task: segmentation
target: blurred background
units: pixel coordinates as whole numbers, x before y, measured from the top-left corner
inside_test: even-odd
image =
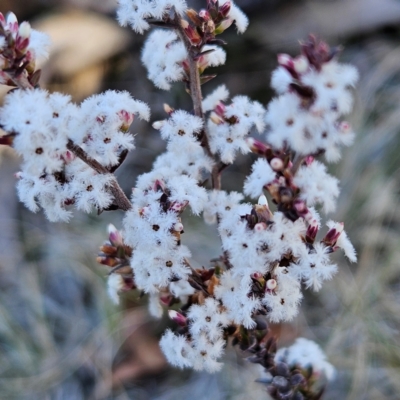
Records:
[[[244,35],[236,35],[234,30],[225,33],[228,58],[225,66],[217,70],[218,77],[203,87],[205,95],[224,82],[232,95],[245,94],[266,105],[273,94],[269,87],[270,72],[275,68],[277,52],[298,53],[298,42],[312,31],[333,45],[344,44],[341,60],[357,65],[361,77],[355,96],[355,109],[350,119],[357,134],[356,144],[345,151],[342,160],[329,169],[341,179],[342,191],[338,208],[331,218],[343,221],[359,255],[359,263],[351,265],[337,254],[339,273],[318,293],[306,291],[299,316],[291,323],[273,327],[282,345],[291,344],[298,335],[315,340],[322,346],[337,369],[336,379],[328,387],[325,399],[400,399],[400,209],[399,205],[400,103],[400,0],[236,0],[250,18],[250,27]],[[158,348],[158,339],[169,322],[166,317],[159,322],[148,317],[145,300],[133,295],[125,298],[120,308],[114,306],[107,297],[105,281],[107,270],[94,262],[98,247],[106,238],[106,226],[111,222],[121,228],[122,213],[116,212],[89,216],[77,213],[70,224],[49,223],[42,214],[31,214],[16,199],[14,176],[20,162],[11,150],[2,148],[0,154],[0,399],[59,399],[212,400],[268,399],[265,388],[254,381],[261,376],[261,369],[249,364],[234,350],[227,350],[223,372],[213,375],[175,370],[167,366]],[[162,106],[165,102],[176,108],[190,109],[190,101],[181,84],[175,84],[170,92],[157,91],[147,79],[139,55],[144,38],[118,26],[114,19],[116,0],[0,0],[0,12],[14,11],[20,20],[30,20],[35,28],[51,34],[53,45],[49,60],[43,67],[43,86],[49,89],[70,93],[77,102],[94,93],[108,89],[129,90],[135,98],[148,102],[152,110],[152,121],[164,118]],[[137,133],[136,148],[118,173],[121,184],[128,193],[139,174],[149,170],[154,159],[166,147],[150,125],[135,121],[130,131]],[[186,216],[184,242],[191,248],[195,266],[208,266],[209,259],[219,255],[218,238],[214,228],[205,226],[201,220]],[[254,158],[241,156],[223,175],[223,186],[228,190],[239,190]]]

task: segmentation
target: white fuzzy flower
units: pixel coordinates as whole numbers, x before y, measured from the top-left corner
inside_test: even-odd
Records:
[[[184,45],[174,31],[159,30],[155,30],[148,37],[143,48],[141,59],[148,71],[148,77],[159,89],[169,90],[172,82],[180,81],[184,75],[184,70],[181,62],[187,59],[187,53]]]
[[[330,280],[337,271],[337,264],[331,264],[329,256],[331,252],[327,246],[321,243],[315,243],[312,250],[310,250],[309,254],[301,257],[296,264],[291,264],[290,269],[298,278],[303,281],[307,288],[311,287],[316,291],[320,291],[322,284],[325,280]]]
[[[271,79],[271,86],[275,89],[278,94],[282,94],[288,91],[289,84],[293,82],[293,78],[287,70],[287,69],[281,66],[278,67],[278,68],[273,71]]]
[[[289,321],[294,318],[298,311],[298,306],[303,296],[300,290],[300,285],[297,279],[290,274],[288,269],[284,267],[278,267],[274,272],[274,279],[276,280],[277,286],[273,291],[267,291],[264,296],[262,302],[267,309],[267,316],[272,322]]]
[[[210,341],[217,341],[222,335],[222,329],[230,322],[220,305],[214,298],[207,298],[203,305],[192,305],[187,313],[187,317],[190,321],[190,331],[195,338],[202,333],[206,334]]]
[[[205,370],[208,372],[215,372],[221,369],[222,364],[216,360],[221,357],[224,351],[225,341],[221,338],[214,341],[211,341],[205,333],[201,333],[189,340],[184,336],[175,334],[168,329],[161,339],[160,346],[168,361],[173,365],[181,368],[190,367],[198,371]]]
[[[326,166],[318,161],[314,160],[310,165],[300,167],[300,168],[294,178],[293,183],[301,189],[300,198],[306,201],[307,205],[312,206],[316,204],[322,204],[325,214],[335,210],[336,204],[336,200],[340,192],[338,185],[339,184],[338,180],[326,172]]]
[[[39,89],[29,91],[15,90],[6,96],[4,105],[0,111],[0,118],[6,131],[17,133],[13,145],[16,151],[23,157],[26,169],[32,174],[40,176],[44,173],[53,173],[61,170],[63,166],[62,156],[66,151],[68,128],[68,121],[76,115],[76,108],[70,104],[70,97],[59,94],[53,94],[49,95],[47,91]]]
[[[167,168],[175,176],[186,175],[198,181],[202,179],[204,171],[211,172],[214,162],[211,158],[206,155],[203,149],[197,141],[194,145],[190,147],[190,151],[182,151],[183,149],[179,147],[178,143],[174,142],[171,146],[171,144],[167,145],[169,151],[159,156],[154,163],[153,168],[161,170]]]
[[[104,166],[112,166],[118,164],[121,152],[125,150],[130,150],[134,148],[132,135],[126,132],[131,124],[136,114],[142,119],[148,120],[150,115],[149,108],[145,103],[133,99],[128,92],[119,92],[110,90],[101,94],[90,97],[81,104],[78,117],[71,121],[69,136],[75,143],[80,144],[90,157],[94,158]]]
[[[193,367],[193,355],[192,357],[193,350],[192,348],[184,336],[174,334],[171,330],[167,330],[162,337],[160,341],[160,346],[169,363],[175,366],[180,368],[189,367]]]
[[[246,179],[244,186],[244,193],[253,198],[258,198],[263,192],[263,187],[268,184],[272,182],[276,177],[276,172],[272,170],[269,163],[264,159],[259,158],[253,165],[252,168],[252,172]]]
[[[279,149],[287,145],[299,154],[308,155],[320,151],[324,151],[327,162],[337,162],[340,158],[340,147],[351,145],[354,135],[350,130],[347,123],[340,123],[338,118],[350,112],[354,100],[349,88],[355,85],[358,78],[358,73],[353,67],[339,63],[334,60],[324,63],[319,70],[309,66],[307,61],[300,57],[292,59],[288,56],[280,56],[286,63],[282,61],[280,66],[273,72],[271,84],[280,95],[270,103],[266,117],[267,128],[267,140],[273,146]],[[291,89],[291,84],[299,85],[312,93],[311,99],[305,100]],[[292,68],[296,69],[296,62],[300,65],[299,75],[295,80],[292,75],[284,66],[293,64]]]
[[[226,106],[224,112],[224,119],[220,118],[217,122],[211,117],[208,122],[208,128],[210,148],[213,153],[219,153],[222,162],[229,164],[233,162],[237,152],[248,153],[250,150],[245,139],[254,126],[260,132],[264,129],[265,125],[264,120],[264,115],[265,111],[261,104],[255,101],[251,101],[247,96],[237,96],[232,99],[232,103]],[[210,98],[210,105],[214,102],[216,97]]]
[[[65,202],[68,198],[62,185],[51,175],[47,175],[42,177],[38,177],[34,175],[30,175],[28,171],[24,171],[19,174],[20,178],[17,184],[17,190],[20,201],[24,203],[26,207],[33,212],[38,212],[41,206],[45,212],[48,219],[53,222],[60,221],[68,222],[72,215],[72,213],[65,208]]]
[[[99,174],[95,171],[81,162],[82,168],[77,170],[74,179],[69,182],[67,187],[69,197],[75,198],[75,204],[77,208],[86,212],[90,212],[93,207],[97,208],[101,210],[107,208],[112,203],[113,199],[112,195],[107,190],[112,183],[114,178],[112,174]]]
[[[195,293],[195,289],[185,280],[180,280],[176,282],[171,282],[169,286],[170,291],[174,296],[175,297],[180,299],[182,303],[186,303],[188,299],[188,296],[192,295]]]
[[[239,276],[234,277],[230,271],[227,271],[222,274],[219,285],[215,287],[215,294],[216,298],[221,300],[226,309],[227,317],[233,321],[234,323],[241,324],[249,329],[254,328],[255,322],[252,318],[253,312],[260,308],[261,305],[260,300],[252,296],[248,296],[251,285],[250,274],[245,277]]]
[[[42,32],[35,30],[31,30],[28,51],[33,53],[36,60],[40,61],[48,58],[51,41],[50,37],[46,34]]]
[[[198,215],[204,208],[208,198],[206,190],[198,185],[196,180],[187,176],[176,176],[168,180],[168,187],[171,192],[170,199],[171,201],[182,202],[188,201],[191,209],[194,214]]]
[[[141,247],[136,250],[131,260],[131,266],[135,275],[135,283],[143,290],[148,293],[156,293],[162,288],[168,287],[169,283],[174,280],[185,279],[191,270],[187,267],[186,259],[190,258],[190,252],[186,246],[181,245],[169,250],[154,248],[150,256],[149,249]]]
[[[201,63],[199,64],[203,64],[208,67],[214,67],[222,65],[224,65],[226,61],[226,54],[225,50],[218,46],[214,45],[205,45],[202,49],[203,52],[207,51],[214,50],[201,57],[205,60],[199,62]]]
[[[213,110],[220,102],[226,101],[229,97],[229,92],[225,85],[220,85],[210,94],[205,98],[204,99],[202,103],[203,109],[205,112]]]
[[[211,373],[216,372],[220,370],[223,364],[217,361],[223,354],[225,345],[225,342],[222,338],[214,341],[212,341],[208,338],[206,334],[201,334],[193,340],[193,369],[199,371],[204,370]]]
[[[182,146],[182,142],[187,140],[191,142],[196,142],[197,140],[196,134],[200,132],[203,126],[203,122],[201,118],[191,115],[187,112],[182,110],[178,110],[173,113],[169,119],[163,122],[160,131],[162,138],[169,141],[180,140]]]
[[[217,219],[224,219],[225,217],[232,218],[232,215],[239,216],[241,213],[240,200],[241,202],[244,198],[243,194],[235,192],[228,193],[222,190],[214,190],[209,193],[209,198],[206,204],[203,215],[206,222],[210,224],[217,222]],[[232,214],[232,213],[235,209],[238,213]]]

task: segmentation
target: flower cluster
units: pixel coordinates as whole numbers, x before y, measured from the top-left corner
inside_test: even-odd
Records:
[[[288,145],[293,151],[303,155],[324,153],[327,161],[337,161],[340,157],[340,146],[353,144],[354,135],[348,123],[339,121],[340,117],[349,113],[352,107],[352,95],[350,90],[358,80],[358,73],[354,67],[338,63],[334,57],[339,49],[331,49],[323,42],[318,42],[314,36],[310,35],[309,39],[302,44],[302,54],[295,58],[282,54],[278,57],[279,67],[273,74],[271,84],[280,95],[269,104],[266,116],[267,130],[267,142],[277,149]]]
[[[172,331],[168,330],[161,339],[160,345],[169,362],[173,365],[180,367],[190,367],[196,370],[201,370],[205,369],[210,372],[218,371],[221,367],[221,363],[217,361],[222,355],[225,345],[225,341],[223,338],[223,328],[227,326],[229,322],[218,301],[212,298],[207,298],[202,305],[195,305],[191,306],[186,318],[189,325],[187,335],[175,335]],[[174,312],[170,312],[170,316],[175,320],[183,317]]]
[[[159,318],[167,306],[171,320],[177,323],[176,332],[168,329],[161,340],[161,348],[172,365],[213,372],[221,368],[220,358],[230,337],[240,348],[254,354],[253,360],[268,369],[272,375],[270,391],[274,398],[319,398],[303,370],[311,363],[313,371],[323,371],[329,377],[333,371],[316,346],[300,339],[292,349],[276,352],[272,341],[266,339],[267,324],[294,319],[303,296],[302,287],[318,290],[338,270],[330,255],[341,248],[351,261],[356,261],[356,253],[344,230],[344,224],[328,220],[324,234],[318,207],[325,213],[333,212],[339,193],[339,184],[317,157],[324,155],[328,161],[338,161],[341,146],[350,145],[354,136],[348,123],[340,119],[352,109],[351,89],[357,81],[357,70],[336,60],[337,51],[312,36],[301,45],[301,56],[278,55],[279,66],[272,76],[272,85],[279,95],[267,107],[242,95],[231,98],[224,84],[203,99],[200,86],[215,76],[203,74],[207,67],[225,63],[224,42],[216,37],[235,22],[239,33],[247,29],[247,18],[230,0],[207,0],[206,7],[198,12],[189,8],[183,0],[119,0],[118,20],[141,34],[153,24],[163,27],[149,35],[141,57],[150,78],[159,88],[169,89],[172,82],[183,81],[193,101],[193,113],[165,106],[168,118],[152,124],[167,143],[167,151],[155,160],[152,171],[139,176],[129,201],[112,175],[133,147],[133,137],[127,132],[135,116],[149,120],[149,107],[124,92],[109,91],[89,98],[79,105],[72,103],[70,97],[36,88],[27,70],[29,85],[14,81],[21,89],[9,93],[0,112],[0,122],[9,135],[0,138],[1,144],[11,144],[24,160],[17,185],[20,198],[34,213],[42,206],[50,220],[69,220],[69,204],[85,211],[121,208],[126,211],[121,232],[109,226],[109,241],[101,246],[98,262],[109,267],[108,291],[113,301],[118,304],[120,293],[136,289],[148,294],[150,314]],[[222,244],[220,255],[211,261],[210,268],[194,269],[191,265],[189,248],[183,244],[183,213],[187,208],[196,216],[202,214],[207,223],[216,223]],[[244,182],[243,193],[221,191],[221,172],[235,161],[238,152],[252,152],[258,156]],[[29,59],[28,25],[17,26],[13,17],[2,21],[4,42],[0,48],[13,46],[14,54],[3,51],[2,58],[20,63],[19,52]],[[244,202],[244,195],[257,200],[256,204]],[[265,135],[256,139],[255,132]]]
[[[173,112],[171,116],[168,120],[158,121],[153,124],[153,127],[160,130],[161,137],[167,141],[167,151],[158,157],[154,164],[154,169],[161,172],[164,177],[179,176],[185,175],[197,181],[201,181],[205,172],[211,172],[214,162],[205,152],[199,141],[199,136],[203,129],[203,123],[201,119],[181,110]]]
[[[194,9],[186,9],[186,4],[182,1],[148,2],[131,1],[121,2],[118,14],[122,25],[130,24],[134,30],[140,33],[149,28],[149,17],[161,20],[157,23],[164,27],[179,26],[177,31],[167,31],[159,29],[152,32],[147,39],[142,54],[142,61],[148,71],[148,77],[158,88],[169,90],[172,82],[183,81],[190,85],[190,57],[195,57],[202,84],[212,79],[214,75],[202,75],[207,67],[214,67],[225,64],[226,58],[226,52],[216,44],[223,43],[214,38],[235,22],[239,32],[244,32],[248,24],[247,18],[234,3],[228,0],[220,2],[209,1],[206,8],[197,13]],[[185,10],[190,22],[171,16],[171,9],[181,17]],[[185,41],[193,45],[192,51],[188,55],[188,50],[185,46]]]
[[[219,87],[203,101],[203,107],[204,111],[211,111],[207,125],[211,150],[213,154],[219,154],[220,158],[223,163],[229,164],[233,163],[237,152],[246,153],[250,151],[246,139],[254,126],[260,134],[265,129],[264,117],[265,111],[262,105],[256,101],[251,101],[247,96],[235,96],[227,106],[224,102],[229,97],[229,93],[226,87],[223,85]]]
[[[143,103],[135,100],[126,92],[119,92],[110,91],[88,99],[79,106],[71,102],[71,97],[57,93],[50,94],[41,88],[33,90],[17,90],[10,93],[6,98],[4,106],[0,109],[0,119],[4,128],[8,133],[15,149],[23,158],[21,169],[17,174],[18,181],[17,188],[20,199],[31,211],[36,212],[42,207],[50,221],[69,221],[72,212],[67,207],[74,204],[78,209],[88,212],[94,207],[100,210],[105,209],[113,203],[114,197],[110,189],[113,184],[114,178],[110,169],[118,165],[121,155],[133,148],[133,137],[126,132],[133,120],[134,114],[138,114],[141,118],[149,119],[149,108]],[[71,139],[97,164],[97,170],[92,168],[75,154],[67,145]]]

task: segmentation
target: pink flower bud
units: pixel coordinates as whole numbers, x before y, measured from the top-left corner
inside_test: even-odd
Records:
[[[29,45],[29,38],[25,39],[18,37],[17,37],[15,45],[15,49],[19,51],[20,53],[24,53],[28,47]]]
[[[132,277],[127,277],[123,276],[122,278],[123,278],[124,285],[121,290],[121,291],[126,292],[124,291],[129,291],[136,288],[134,280],[133,281]]]
[[[311,224],[308,227],[306,233],[306,241],[309,243],[314,243],[319,228],[317,220],[313,220]]]
[[[305,159],[306,164],[307,166],[311,165],[314,160],[314,157],[312,156],[307,156]]]
[[[282,176],[278,178],[277,182],[279,186],[281,186],[285,187],[286,185],[286,180],[284,176]]]
[[[226,1],[221,7],[220,5],[219,11],[222,15],[223,17],[227,17],[231,9],[231,3],[230,1]]]
[[[217,35],[222,33],[231,26],[234,20],[230,18],[228,18],[223,20],[218,24],[215,29],[215,34]]]
[[[197,58],[197,63],[199,71],[200,74],[204,72],[204,71],[208,66],[208,59],[203,55]],[[182,64],[187,63],[188,67],[187,70],[184,65],[185,70],[189,71],[189,65],[188,61],[185,60]]]
[[[184,228],[183,224],[179,222],[175,224],[173,230],[174,228],[174,231],[178,232],[182,232]]]
[[[160,130],[163,126],[165,123],[165,121],[163,120],[159,121],[155,121],[152,125],[153,128],[157,130]]]
[[[265,155],[266,151],[267,151],[271,148],[270,147],[260,141],[257,140],[251,137],[247,137],[245,140],[250,149],[253,153],[261,155]]]
[[[162,191],[164,192],[166,188],[164,181],[157,179],[153,184],[153,188],[151,188],[155,191]]]
[[[306,213],[304,212],[308,211],[308,210],[304,201],[302,200],[298,200],[293,203],[295,204],[293,204],[296,211],[301,214]]]
[[[351,130],[351,125],[346,121],[342,121],[339,126],[339,130],[340,132],[345,134],[350,132]]]
[[[133,123],[134,119],[134,114],[129,112],[125,110],[122,110],[118,112],[118,115],[122,122],[120,129],[125,132],[128,131],[129,128],[132,123]]]
[[[15,14],[11,12],[9,12],[6,19],[7,29],[13,34],[14,38],[15,38],[18,31],[18,22],[17,18]]]
[[[173,298],[172,296],[168,294],[169,295],[161,295],[160,298],[160,303],[165,306],[169,306],[171,302],[171,301]]]
[[[192,27],[187,21],[183,20],[181,20],[181,24],[184,30],[187,37],[193,45],[197,45],[201,43],[202,39],[202,38],[197,31],[197,30]]]
[[[144,206],[146,207],[141,207],[143,208],[139,209],[139,215],[142,217],[146,216],[147,215],[148,215],[150,210],[148,206]]]
[[[265,286],[265,279],[262,273],[258,272],[256,272],[250,275],[250,276],[252,280],[258,282],[258,283],[263,289]]]
[[[103,124],[105,122],[106,118],[104,115],[100,115],[96,117],[96,122],[101,123],[99,124]]]
[[[190,70],[190,66],[188,60],[183,60],[181,63],[182,66],[185,71],[189,74]]]
[[[210,119],[214,124],[219,125],[224,123],[224,120],[214,112],[213,111],[210,115]]]
[[[291,56],[287,54],[278,54],[278,55],[277,59],[279,64],[285,67],[289,67],[292,68],[293,66],[293,60]]]
[[[75,160],[76,157],[71,151],[67,150],[62,156],[62,157],[66,164],[68,164],[74,160]]]
[[[108,228],[109,238],[110,242],[115,246],[118,247],[122,247],[123,245],[123,239],[121,233],[117,230],[115,226],[111,224],[109,224]]]
[[[266,283],[266,289],[270,290],[274,290],[277,286],[277,283],[275,279],[269,279]]]
[[[260,223],[255,224],[254,229],[257,232],[261,232],[267,229],[267,227],[266,223],[262,222],[258,222]]]
[[[118,266],[118,262],[115,258],[111,257],[104,256],[100,256],[96,258],[96,261],[100,264],[105,265],[109,267],[115,267],[117,264]]]
[[[335,223],[333,228],[330,229],[327,233],[322,241],[324,243],[328,246],[329,246],[333,247],[336,243],[337,241],[344,229],[344,223],[340,222],[342,223]]]
[[[170,206],[170,210],[173,211],[175,211],[177,213],[181,213],[186,207],[189,203],[188,201],[183,201],[185,202],[175,202]]]
[[[226,109],[225,105],[221,102],[219,102],[214,109],[215,113],[220,116],[223,117],[225,114]]]
[[[293,59],[293,67],[295,71],[299,74],[303,74],[307,71],[309,67],[309,63],[307,58],[303,55],[300,55]]]
[[[165,112],[170,115],[175,111],[173,108],[166,103],[164,103],[163,106]]]
[[[258,200],[258,205],[267,206],[268,208],[268,203],[267,199],[265,195],[261,195]]]
[[[187,319],[185,316],[178,312],[173,310],[169,310],[168,312],[170,319],[177,323],[178,325],[183,326],[183,327],[187,325]]]
[[[270,165],[273,170],[275,171],[279,171],[283,170],[284,166],[282,159],[275,157],[270,161]]]
[[[209,12],[206,10],[202,9],[198,14],[198,16],[204,20],[204,21],[208,21],[211,18]]]
[[[30,23],[25,21],[21,23],[18,30],[18,37],[22,38],[23,39],[30,39],[31,29]]]

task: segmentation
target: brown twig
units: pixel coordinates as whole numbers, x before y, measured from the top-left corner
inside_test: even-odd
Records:
[[[74,143],[71,139],[69,139],[67,145],[68,150],[72,152],[79,158],[98,173],[101,174],[105,174],[109,173],[109,171],[97,161],[88,156],[86,152],[79,146]]]
[[[75,144],[72,140],[68,140],[67,148],[72,152],[89,166],[94,169],[97,173],[102,174],[110,174],[109,170],[100,164],[100,163],[88,156],[86,152],[79,146]],[[109,188],[111,193],[114,198],[114,204],[120,209],[124,211],[128,211],[132,207],[131,203],[119,185],[117,181],[114,177]]]
[[[185,47],[188,54],[190,89],[190,93],[193,103],[194,114],[204,120],[204,113],[202,107],[202,95],[200,77],[197,62],[197,58],[201,52],[202,45],[197,46],[193,46],[186,34],[184,29],[182,26],[182,18],[177,14],[175,14],[173,21],[176,30]],[[212,170],[211,175],[212,185],[213,189],[221,190],[221,173],[224,168],[220,168],[220,163],[216,162]],[[217,161],[210,148],[208,135],[205,129],[203,129],[199,137],[202,146],[205,150],[208,156]]]
[[[221,190],[221,174],[229,165],[222,162],[218,162],[220,163],[215,164],[213,168],[211,173],[212,181],[212,185],[213,189]]]
[[[196,57],[200,54],[202,45],[199,47],[193,46],[191,42],[187,36],[183,27],[182,26],[182,20],[180,16],[175,12],[174,21],[175,28],[185,47],[188,54],[189,71],[190,77],[190,94],[192,98],[194,110],[194,114],[199,117],[203,119],[204,115],[202,108],[202,95],[200,79],[200,75],[198,69],[197,61]]]
[[[293,160],[292,162],[293,164],[291,171],[293,175],[294,176],[297,172],[303,162],[305,158],[304,156],[300,155],[296,155]]]

